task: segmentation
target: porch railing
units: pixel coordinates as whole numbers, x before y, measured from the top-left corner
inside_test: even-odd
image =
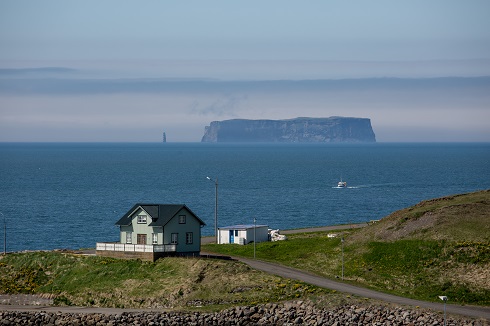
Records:
[[[176,244],[150,245],[133,244],[113,243],[96,243],[96,250],[105,251],[112,251],[135,252],[176,252]]]

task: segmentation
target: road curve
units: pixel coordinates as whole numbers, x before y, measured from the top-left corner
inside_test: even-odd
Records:
[[[297,280],[317,286],[351,294],[362,297],[380,300],[401,305],[416,306],[427,308],[438,311],[443,311],[445,306],[441,303],[437,303],[424,301],[401,297],[372,290],[328,279],[300,270],[273,263],[257,260],[238,257],[232,257],[235,259],[243,262],[255,269],[283,277]],[[466,306],[447,304],[446,309],[447,313],[467,316],[477,318],[482,318],[490,320],[490,307]]]
[[[442,303],[429,302],[396,296],[328,279],[297,269],[273,263],[257,260],[239,257],[231,257],[234,259],[242,262],[248,265],[252,268],[283,277],[300,281],[317,286],[355,295],[361,297],[374,299],[396,304],[417,307],[428,308],[437,311],[443,311],[444,307]],[[42,311],[68,313],[89,313],[112,314],[119,314],[123,312],[127,312],[160,311],[157,309],[128,309],[108,308],[86,307],[74,307],[38,305],[0,305],[0,311]],[[446,313],[490,320],[490,307],[464,306],[449,304],[446,307]]]
[[[438,311],[443,311],[444,307],[443,303],[430,302],[401,297],[372,290],[328,279],[297,269],[274,263],[239,257],[233,257],[233,259],[244,262],[255,269],[283,277],[297,280],[317,286],[355,295],[362,297],[380,300],[401,305],[416,306],[432,309]],[[468,316],[476,318],[484,318],[490,321],[490,307],[470,306],[466,306],[447,304],[446,309],[447,313]],[[305,232],[329,231],[353,228],[361,228],[367,226],[367,223],[358,223],[360,224],[339,225],[289,230],[281,230],[281,234],[289,234]],[[212,238],[202,238],[202,243],[212,243],[216,239]]]

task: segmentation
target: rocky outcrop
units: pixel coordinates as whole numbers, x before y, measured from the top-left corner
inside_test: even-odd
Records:
[[[308,302],[297,301],[278,304],[272,303],[261,305],[230,308],[216,313],[195,312],[191,313],[167,312],[123,312],[119,314],[106,314],[68,313],[37,311],[0,311],[0,325],[334,325],[338,326],[343,325],[442,325],[445,317],[440,313],[426,310],[390,307],[377,305],[362,306],[356,305],[347,305],[330,308],[318,308]],[[487,325],[486,320],[482,319],[477,320],[463,317],[448,316],[446,323],[450,325],[470,325],[474,326]]]
[[[349,142],[376,142],[375,135],[372,128],[370,119],[365,118],[343,117],[317,118],[304,118],[299,118],[283,120],[256,120],[238,119],[219,121],[213,121],[209,126],[205,127],[205,133],[201,141],[204,142],[257,142],[310,143]]]

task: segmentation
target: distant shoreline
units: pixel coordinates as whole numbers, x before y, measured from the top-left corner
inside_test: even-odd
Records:
[[[280,231],[281,234],[290,234],[303,233],[316,232],[329,231],[350,229],[354,229],[366,227],[370,222],[365,222],[363,223],[344,224],[327,226],[311,227],[293,229],[281,230]],[[66,252],[72,252],[84,254],[89,255],[95,255],[95,248],[74,249],[58,248],[47,250],[40,249],[40,250],[32,249],[34,250],[11,251],[7,251],[7,254],[20,253],[41,251],[40,252],[46,251],[47,252],[53,251]],[[201,244],[209,244],[215,242],[215,236],[201,236]]]
[[[280,234],[286,234],[307,233],[313,232],[332,231],[338,230],[353,229],[362,228],[368,226],[370,222],[365,222],[363,223],[345,224],[325,226],[300,228],[296,229],[280,230]],[[215,243],[215,236],[202,236],[201,239],[201,244],[206,244]]]

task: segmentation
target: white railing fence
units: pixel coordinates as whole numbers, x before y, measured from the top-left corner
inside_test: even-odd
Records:
[[[96,243],[96,250],[101,251],[113,251],[136,252],[176,252],[176,244],[152,245],[131,244],[115,243]]]

